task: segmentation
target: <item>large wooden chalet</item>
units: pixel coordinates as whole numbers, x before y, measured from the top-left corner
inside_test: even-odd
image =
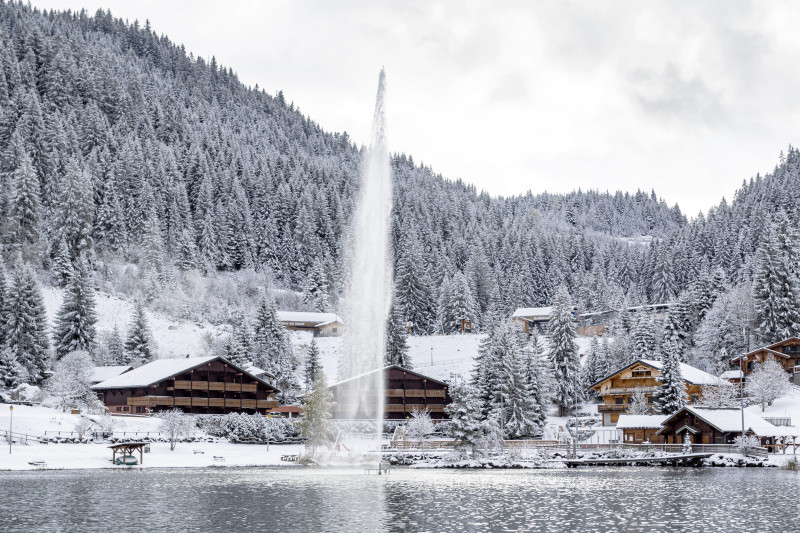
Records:
[[[435,421],[449,418],[444,411],[445,406],[451,402],[446,383],[402,367],[396,365],[392,365],[356,376],[329,386],[334,397],[335,405],[333,413],[335,418],[354,416],[358,418],[368,418],[367,413],[353,413],[352,403],[358,391],[364,383],[368,384],[375,379],[375,372],[384,372],[385,382],[385,401],[384,420],[403,420],[410,416],[415,409],[427,410]]]
[[[590,388],[598,392],[604,402],[598,406],[598,411],[602,416],[604,426],[616,424],[620,414],[627,412],[629,400],[638,389],[645,393],[649,403],[655,404],[655,395],[658,391],[661,384],[658,380],[662,366],[661,361],[649,360],[637,360],[591,385]],[[686,384],[687,392],[687,402],[693,404],[698,403],[702,397],[701,389],[703,385],[712,385],[718,383],[719,378],[686,364],[680,363],[681,374]]]
[[[734,358],[733,363],[738,369],[740,366],[745,375],[745,379],[755,369],[755,364],[770,359],[775,359],[780,363],[787,373],[793,376],[796,384],[800,384],[800,338],[796,337],[791,337],[774,344],[762,347]]]
[[[277,407],[278,403],[273,396],[279,390],[267,382],[222,358],[208,357],[160,359],[92,386],[104,402],[107,409],[113,413],[145,413],[178,408],[188,413],[205,414],[224,414],[232,412],[267,413]]]
[[[743,415],[741,410],[736,408],[715,408],[687,406],[663,420],[662,428],[656,433],[663,438],[665,443],[683,443],[687,432],[691,437],[691,441],[696,444],[732,444],[736,436],[742,436],[742,416],[744,416],[744,422],[745,434],[764,435],[773,435],[776,429],[773,425],[756,415],[744,410]]]

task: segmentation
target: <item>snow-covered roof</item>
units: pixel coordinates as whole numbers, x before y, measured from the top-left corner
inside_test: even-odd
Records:
[[[362,373],[329,385],[330,388],[355,380],[365,377],[379,371],[383,372],[392,368],[396,368],[401,370],[418,376],[424,379],[443,385],[447,385],[446,383],[431,377],[398,365],[390,365]]]
[[[667,416],[663,415],[631,415],[621,414],[616,425],[617,429],[643,429],[660,428]]]
[[[800,437],[800,428],[793,426],[761,426],[749,428],[753,433],[760,437]]]
[[[740,378],[742,373],[740,369],[736,369],[734,370],[730,370],[723,372],[720,376],[720,378],[728,380],[733,379],[738,379]]]
[[[128,372],[116,376],[91,387],[95,389],[132,388],[147,387],[162,380],[215,360],[215,356],[165,359],[159,359]]]
[[[742,424],[742,410],[735,408],[711,408],[687,406],[684,408],[695,415],[722,432],[741,432]],[[764,431],[771,430],[774,426],[760,417],[746,410],[744,412],[744,427],[753,430],[757,435],[759,430]],[[676,413],[667,418],[665,422],[674,417]]]
[[[695,385],[714,385],[720,383],[720,378],[711,374],[684,363],[680,363],[681,376],[686,381]],[[657,369],[661,370],[663,366],[662,362],[654,360],[646,360],[642,359],[640,361]]]
[[[133,369],[133,367],[129,365],[119,365],[117,366],[101,366],[93,367],[91,381],[93,384],[102,382]]]
[[[282,322],[308,322],[313,323],[317,326],[334,322],[343,323],[342,319],[335,313],[306,312],[284,311],[279,310],[277,313],[278,320]]]
[[[271,373],[252,364],[245,367],[244,366],[244,370],[248,373],[258,377],[265,375],[272,377],[275,377]]]
[[[549,317],[552,313],[554,307],[534,307],[532,308],[520,308],[516,309],[511,318],[543,317]]]
[[[790,337],[778,342],[758,348],[747,353],[732,358],[733,361],[737,361],[743,357],[747,360],[748,356],[753,355],[760,352],[765,351],[783,358],[788,358],[789,356],[780,351],[774,349],[785,344],[791,342],[796,343],[800,342],[800,338],[796,337]]]

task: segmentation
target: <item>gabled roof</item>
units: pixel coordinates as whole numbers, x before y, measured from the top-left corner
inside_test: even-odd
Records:
[[[664,415],[634,415],[620,414],[616,427],[618,429],[656,429],[661,428],[663,422],[667,417]]]
[[[533,308],[520,308],[516,309],[511,318],[541,317],[549,317],[552,313],[554,307],[535,307]]]
[[[717,430],[724,433],[741,432],[742,424],[742,410],[735,408],[716,408],[685,406],[684,408],[669,416],[662,422],[665,426],[680,415],[683,411],[687,411],[693,414]],[[765,428],[770,428],[775,426],[746,410],[744,412],[744,425],[746,429]],[[667,428],[663,428],[658,432],[660,433]]]
[[[373,370],[351,377],[329,385],[329,388],[335,387],[348,382],[362,378],[380,371],[384,372],[391,369],[397,369],[434,383],[444,386],[448,386],[448,384],[436,379],[397,365],[390,365]]]
[[[210,362],[219,359],[230,366],[267,385],[273,389],[278,390],[275,386],[256,376],[221,357],[215,356],[204,356],[200,357],[159,359],[123,374],[108,379],[91,387],[94,390],[133,388],[141,388],[148,387],[174,376],[205,365]]]
[[[736,369],[734,370],[730,370],[723,372],[720,376],[720,378],[728,380],[733,379],[740,379],[742,375],[742,373],[741,369]]]
[[[344,323],[342,319],[335,313],[307,312],[284,311],[280,310],[277,313],[277,317],[280,322],[304,322],[313,323],[318,326],[335,322]]]
[[[99,366],[93,367],[92,371],[91,384],[99,383],[134,369],[133,366],[127,365],[118,365],[116,366]]]
[[[796,344],[800,344],[800,338],[793,336],[773,344],[761,347],[747,353],[732,358],[732,361],[737,361],[743,357],[746,359],[750,356],[765,351],[770,353],[770,354],[784,358],[789,358],[788,355],[774,349],[793,341]]]
[[[680,363],[681,377],[688,383],[694,385],[713,385],[719,383],[720,378],[684,363]],[[659,361],[653,360],[639,359],[622,368],[619,369],[590,385],[589,388],[593,388],[616,375],[621,373],[639,364],[647,366],[660,371],[663,367],[663,363]]]

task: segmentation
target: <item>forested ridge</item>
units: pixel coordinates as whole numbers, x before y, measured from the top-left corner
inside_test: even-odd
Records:
[[[0,3],[0,227],[6,270],[20,271],[25,263],[55,284],[66,285],[84,263],[108,277],[109,265],[133,264],[138,282],[132,291],[156,305],[163,295],[184,290],[183,273],[259,272],[271,280],[273,288],[302,292],[306,309],[338,310],[347,262],[346,232],[358,185],[362,151],[344,134],[326,132],[279,93],[272,95],[241,83],[231,68],[200,58],[144,25],[115,19],[109,12],[43,12],[21,3]],[[718,296],[758,277],[758,251],[766,248],[770,230],[795,232],[800,209],[791,194],[800,180],[797,151],[791,148],[771,174],[745,182],[730,204],[724,202],[690,224],[677,206],[669,207],[653,193],[608,193],[597,191],[493,197],[461,181],[446,179],[402,153],[392,157],[395,192],[393,223],[396,316],[412,322],[419,333],[454,331],[465,317],[479,327],[492,308],[503,314],[521,306],[548,305],[562,285],[582,311],[684,299],[709,307]]]

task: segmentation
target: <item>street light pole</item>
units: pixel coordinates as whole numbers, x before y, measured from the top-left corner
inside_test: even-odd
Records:
[[[8,437],[9,443],[9,454],[13,453],[12,452],[12,440],[13,418],[13,406],[9,406],[10,414],[9,433]]]
[[[577,459],[577,451],[578,429],[578,371],[575,374],[575,392],[574,390],[575,398],[575,411],[574,415],[575,421],[575,434],[573,448],[573,458]]]
[[[741,423],[742,452],[744,453],[744,440],[745,434],[744,411],[744,400],[743,396],[744,378],[744,374],[742,364],[744,356],[740,356],[739,362],[740,366],[740,401]]]

